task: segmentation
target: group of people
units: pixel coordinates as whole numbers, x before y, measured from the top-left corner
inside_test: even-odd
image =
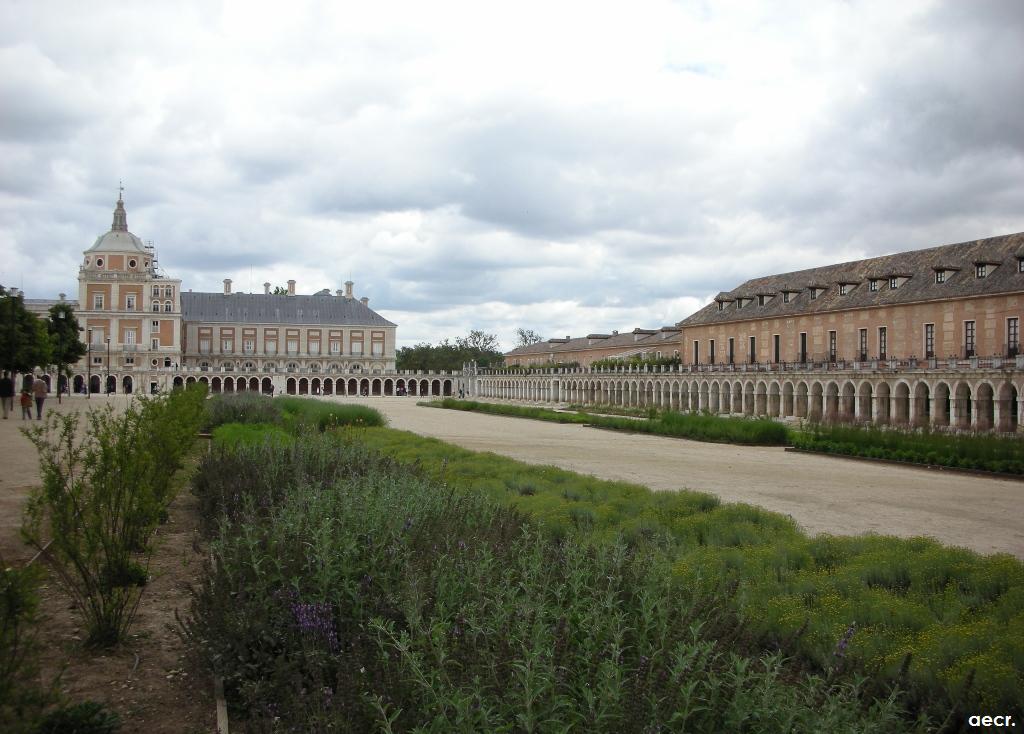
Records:
[[[29,383],[27,379],[21,391],[19,400],[22,411],[22,419],[32,419],[32,405],[34,400],[36,411],[36,420],[41,420],[44,402],[50,389],[43,379],[33,378]],[[8,419],[9,415],[13,410],[13,401],[15,394],[15,387],[14,380],[9,372],[5,371],[0,379],[0,403],[4,420]]]

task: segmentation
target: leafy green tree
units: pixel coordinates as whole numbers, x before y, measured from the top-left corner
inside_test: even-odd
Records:
[[[29,372],[36,367],[44,366],[52,363],[52,352],[47,322],[38,318],[25,309],[23,295],[13,295],[4,287],[0,285],[0,369],[16,372]]]
[[[531,329],[520,328],[516,328],[516,347],[522,347],[537,343],[544,341],[544,337]]]
[[[472,330],[464,337],[457,337],[454,342],[444,339],[436,345],[421,343],[414,346],[398,348],[396,356],[396,367],[401,370],[447,371],[460,370],[466,362],[475,361],[482,367],[499,365],[504,359],[496,336],[479,330]]]
[[[288,295],[288,291],[286,287],[280,286],[275,286],[271,293],[273,295]]]
[[[53,305],[49,310],[50,317],[46,323],[48,331],[52,354],[52,362],[57,367],[58,383],[60,374],[70,379],[70,365],[75,364],[86,354],[86,346],[81,342],[78,322],[70,305],[65,303]],[[61,401],[61,393],[58,389],[58,401]]]

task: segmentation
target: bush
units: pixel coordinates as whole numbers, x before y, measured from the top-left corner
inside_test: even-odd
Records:
[[[451,488],[354,444],[308,435],[291,446],[247,445],[216,451],[196,472],[198,493],[238,494],[217,528],[207,578],[197,591],[184,631],[205,664],[224,678],[231,704],[257,729],[431,731],[579,730],[600,732],[784,730],[897,731],[905,728],[894,700],[865,701],[858,687],[810,677],[798,681],[780,655],[744,656],[734,650],[743,630],[717,597],[698,595],[670,574],[667,561],[653,545],[613,541],[592,546],[571,533],[558,542],[521,514],[476,492]],[[260,457],[271,469],[254,489],[236,471]],[[586,487],[563,486],[562,492],[586,497]],[[583,524],[598,516],[582,507],[576,516]],[[499,491],[524,498],[510,485]],[[331,445],[335,464],[324,463]]]
[[[341,404],[294,397],[279,397],[274,400],[275,407],[281,412],[285,424],[295,431],[301,431],[307,428],[315,428],[320,432],[343,426],[370,427],[384,427],[387,422],[384,416],[377,410],[364,405]]]
[[[36,625],[37,621],[39,573],[32,567],[18,569],[7,566],[0,556],[0,730],[7,732],[29,732],[52,697],[52,692],[44,689],[36,682],[38,645]]]
[[[101,704],[93,701],[87,701],[80,703],[62,707],[46,716],[37,730],[38,734],[112,734],[120,729],[121,724],[119,716],[115,713],[108,710]]]
[[[248,391],[239,393],[222,393],[214,395],[206,402],[207,418],[203,429],[208,432],[223,424],[232,423],[246,423],[269,424],[279,423],[281,419],[279,409],[272,398]]]
[[[23,534],[27,542],[38,549],[86,618],[88,645],[111,645],[122,639],[132,620],[140,598],[148,564],[150,539],[173,497],[171,479],[192,443],[202,417],[202,391],[190,390],[150,399],[136,400],[118,414],[110,406],[87,413],[85,430],[80,430],[80,414],[49,414],[42,425],[23,431],[39,451],[42,486],[30,495],[23,522]]]

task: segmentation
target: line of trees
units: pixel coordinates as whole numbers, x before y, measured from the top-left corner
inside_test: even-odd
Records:
[[[421,343],[411,347],[401,347],[396,352],[396,368],[400,370],[423,370],[427,371],[452,370],[461,370],[465,363],[475,361],[481,367],[497,367],[503,363],[503,356],[496,335],[487,333],[481,330],[472,330],[464,337],[458,337],[453,341],[445,339],[435,345],[428,343]]]
[[[80,340],[79,325],[70,304],[60,303],[51,307],[47,318],[39,318],[26,309],[23,296],[0,285],[0,369],[14,373],[28,373],[37,368],[54,368],[57,373],[70,377],[69,365],[75,364],[86,352],[86,347]]]

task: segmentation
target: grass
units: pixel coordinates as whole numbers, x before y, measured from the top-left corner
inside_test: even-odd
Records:
[[[541,408],[452,399],[447,398],[439,402],[426,404],[442,408],[527,418],[560,423],[584,424],[602,428],[676,437],[709,442],[755,445],[783,445],[789,442],[789,432],[785,426],[769,419],[728,418],[706,414],[687,414],[672,412],[664,412],[642,420],[632,418],[596,415],[583,412],[570,413]]]
[[[224,679],[231,706],[249,719],[247,730],[399,731],[787,732],[792,731],[891,732],[915,729],[901,714],[898,694],[873,699],[853,680],[805,674],[779,654],[748,650],[749,637],[721,593],[704,591],[674,573],[662,543],[616,537],[597,544],[584,535],[552,536],[531,515],[474,489],[456,487],[367,447],[363,438],[397,432],[373,429],[347,432],[355,441],[309,431],[288,446],[256,442],[215,445],[196,473],[194,489],[209,512],[212,560],[184,628],[202,662]],[[695,494],[694,510],[714,504]],[[520,483],[514,496],[534,496]]]
[[[1024,439],[1018,436],[1002,436],[987,434],[970,435],[937,433],[926,430],[908,431],[844,425],[814,425],[802,432],[794,434],[793,443],[797,448],[822,452],[976,470],[981,470],[1012,474],[1024,474]]]
[[[492,454],[471,452],[442,442],[390,429],[361,432],[359,440],[402,462],[414,463],[435,478],[458,488],[472,490],[541,522],[553,538],[579,535],[596,544],[661,540],[668,545],[673,577],[690,588],[713,589],[736,583],[732,610],[747,617],[750,627],[763,642],[797,650],[803,658],[824,671],[840,665],[868,676],[879,693],[896,684],[908,689],[914,707],[942,714],[972,709],[1022,711],[1020,691],[1024,689],[1024,564],[1008,555],[983,556],[922,538],[808,536],[788,517],[747,505],[721,504],[715,496],[697,492],[654,492],[634,484],[605,481],[551,467],[533,466]],[[841,658],[836,658],[836,645],[853,622],[857,624]]]

